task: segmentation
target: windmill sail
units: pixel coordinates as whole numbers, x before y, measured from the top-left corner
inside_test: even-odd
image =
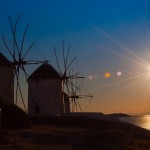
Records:
[[[17,105],[19,97],[21,99],[24,109],[27,113],[27,110],[23,96],[21,87],[20,82],[21,77],[20,76],[21,72],[23,73],[26,79],[28,78],[28,74],[25,67],[26,66],[28,65],[39,64],[47,62],[48,61],[30,61],[26,60],[27,55],[29,54],[31,49],[35,43],[35,41],[34,41],[26,48],[25,46],[27,30],[28,30],[29,24],[27,24],[22,35],[21,42],[17,36],[17,29],[20,17],[20,15],[18,15],[18,16],[14,22],[13,21],[10,15],[9,17],[10,25],[12,36],[12,45],[11,47],[8,43],[5,35],[2,35],[3,42],[6,49],[6,50],[10,56],[11,57],[11,61],[9,62],[0,62],[1,66],[5,66],[9,67],[10,66],[13,70],[13,75],[9,81],[10,84],[11,84],[10,82],[15,82],[13,89],[14,90],[15,88],[15,104]]]
[[[70,106],[70,111],[74,112],[75,111],[82,111],[82,108],[80,104],[79,99],[84,98],[90,98],[92,97],[91,93],[90,95],[85,95],[78,94],[80,90],[81,85],[79,84],[81,80],[85,79],[84,78],[80,73],[78,67],[76,66],[75,65],[77,58],[76,56],[70,57],[71,55],[71,48],[72,50],[71,44],[67,45],[66,45],[64,41],[62,41],[62,48],[58,49],[59,48],[54,48],[56,64],[56,66],[61,77],[63,86],[62,87],[63,92],[65,93],[63,96],[63,100],[66,107]],[[66,112],[68,112],[68,110],[63,110]],[[67,104],[68,102],[69,99],[69,104]]]

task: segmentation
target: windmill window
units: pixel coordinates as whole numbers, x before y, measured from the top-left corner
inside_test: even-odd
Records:
[[[40,112],[40,108],[38,104],[36,104],[35,107],[35,114],[39,114]]]

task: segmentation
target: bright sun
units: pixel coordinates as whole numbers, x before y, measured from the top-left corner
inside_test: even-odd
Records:
[[[145,71],[147,72],[145,72],[148,77],[150,77],[150,64],[146,64],[145,67]]]

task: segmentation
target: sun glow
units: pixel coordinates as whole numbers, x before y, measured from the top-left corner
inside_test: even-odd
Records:
[[[149,76],[150,78],[150,64],[149,64],[145,66],[147,73]]]
[[[122,72],[120,71],[119,71],[115,74],[119,77],[122,76]]]
[[[104,78],[110,78],[111,76],[112,75],[108,72],[107,73],[106,72],[104,76],[106,77]]]
[[[91,80],[93,80],[93,76],[91,75],[89,75],[88,79]]]
[[[94,43],[101,51],[107,53],[104,55],[109,57],[105,59],[107,60],[111,60],[112,63],[108,65],[103,62],[102,60],[101,64],[103,63],[104,65],[102,69],[97,71],[101,72],[101,75],[98,76],[99,82],[100,84],[96,87],[93,88],[93,91],[99,92],[99,96],[107,102],[106,107],[111,103],[112,104],[109,108],[113,108],[113,112],[118,111],[119,111],[118,106],[120,106],[120,110],[125,112],[140,112],[149,111],[149,107],[150,101],[149,102],[150,94],[150,54],[149,49],[150,45],[145,45],[144,41],[142,46],[137,45],[142,43],[132,43],[132,45],[128,45],[133,49],[128,48],[118,41],[106,33],[102,31],[99,28],[95,27],[93,28],[100,33],[100,34],[105,36],[106,40],[108,39],[108,42],[112,42],[111,46],[106,42],[107,45],[104,44],[102,45],[98,43]],[[109,72],[105,72],[105,70],[101,70],[106,66],[108,70],[111,70]],[[107,80],[102,80],[104,79],[109,79]],[[98,84],[98,79],[97,82]]]

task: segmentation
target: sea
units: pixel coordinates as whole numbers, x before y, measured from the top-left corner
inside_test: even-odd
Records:
[[[144,128],[150,130],[150,115],[143,115],[141,116],[124,117],[120,117],[119,119],[124,122],[126,122],[139,126],[139,127]]]

